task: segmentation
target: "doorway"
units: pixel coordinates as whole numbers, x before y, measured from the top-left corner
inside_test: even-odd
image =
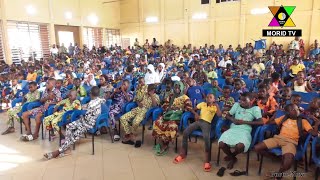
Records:
[[[69,46],[70,43],[74,44],[73,45],[75,44],[74,37],[74,33],[69,31],[58,31],[58,37],[59,45],[65,44],[63,45],[65,46]]]
[[[72,43],[72,45],[75,45],[75,43],[80,44],[80,27],[76,26],[69,26],[59,25],[55,25],[55,29],[56,43],[58,45],[62,45],[60,44],[64,43],[64,46],[67,47]]]

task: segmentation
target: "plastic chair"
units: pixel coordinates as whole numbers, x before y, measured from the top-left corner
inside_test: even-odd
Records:
[[[307,103],[311,102],[314,98],[320,97],[320,94],[316,92],[311,92],[307,93],[299,92],[294,91],[294,92],[291,93],[293,94],[297,94],[301,96],[301,98],[302,102],[306,102]]]
[[[315,180],[318,180],[319,176],[320,166],[320,157],[318,156],[317,155],[317,151],[316,151],[317,149],[316,148],[319,143],[320,145],[320,137],[314,137],[312,143],[312,159],[315,164],[316,168],[315,173]]]
[[[246,151],[247,156],[246,163],[246,174],[248,177],[249,171],[249,165],[250,153],[254,146],[258,141],[259,134],[260,130],[261,127],[253,126],[252,129],[251,133],[252,139],[250,146],[247,152]],[[224,125],[229,125],[232,123],[228,120],[219,119],[217,123],[215,131],[216,133],[216,138],[218,139],[220,138],[222,134],[221,130]],[[219,166],[220,160],[220,154],[221,150],[218,146],[217,162],[217,166]],[[259,158],[258,159],[259,161]]]
[[[211,155],[212,143],[215,138],[216,137],[214,132],[216,124],[219,118],[218,116],[214,116],[214,117],[211,123],[210,141],[209,159],[210,161],[211,159]],[[194,117],[193,113],[187,112],[183,114],[182,120],[181,120],[185,129],[189,126],[190,123],[190,119],[193,119]],[[199,129],[200,130],[196,130],[191,133],[191,136],[196,136],[196,141],[194,142],[197,142],[197,137],[202,137],[203,135],[201,130]],[[175,149],[177,153],[177,143],[178,139],[176,139],[176,145]],[[189,136],[189,141],[191,141],[190,138]]]
[[[109,107],[108,104],[101,104],[101,113],[98,117],[96,121],[96,123],[94,127],[87,132],[90,132],[92,135],[92,155],[94,155],[94,136],[97,130],[102,127],[106,127],[109,129],[110,137],[112,133],[111,133],[107,118],[108,118]],[[63,120],[58,123],[58,126],[61,127],[66,125],[72,122],[76,121],[82,116],[86,114],[86,110],[73,110],[71,111],[67,111],[63,116]],[[61,147],[61,145],[62,135],[60,131],[59,136],[59,143]],[[71,118],[67,118],[67,116],[70,116],[71,114]],[[74,143],[73,149],[75,149],[75,145]],[[111,136],[112,141],[113,143],[113,139]]]
[[[149,109],[146,114],[144,119],[141,121],[140,125],[142,125],[142,145],[144,142],[144,138],[145,126],[149,119],[153,117],[152,116],[155,110],[159,109],[159,107],[153,107]],[[152,121],[153,123],[153,118]]]

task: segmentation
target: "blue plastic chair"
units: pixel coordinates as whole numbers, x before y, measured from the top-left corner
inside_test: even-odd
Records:
[[[318,156],[317,155],[316,147],[319,143],[320,145],[320,137],[314,137],[312,143],[312,159],[315,164],[316,168],[315,173],[315,180],[318,180],[319,176],[320,166],[320,157]]]
[[[251,133],[252,139],[250,146],[247,152],[246,151],[247,156],[246,167],[246,174],[248,177],[249,173],[249,165],[250,153],[252,150],[254,146],[258,141],[258,139],[260,132],[260,128],[262,127],[254,126],[253,125]],[[224,120],[220,118],[217,123],[215,131],[216,133],[216,137],[218,140],[221,136],[222,134],[222,130],[221,132],[223,126],[228,125],[228,127],[231,123],[232,122],[228,120]],[[217,164],[217,166],[219,166],[220,160],[220,152],[221,150],[218,146]],[[259,158],[258,159],[259,161]]]
[[[301,96],[301,98],[302,102],[306,102],[307,103],[311,102],[314,98],[320,97],[320,94],[316,92],[310,92],[306,93],[300,92],[294,92],[296,91],[292,92],[292,94],[297,94]]]
[[[92,135],[92,155],[94,155],[94,136],[97,130],[102,127],[107,127],[109,130],[109,132],[113,143],[113,140],[111,133],[112,135],[108,121],[108,116],[110,105],[106,103],[107,104],[101,104],[101,113],[98,117],[96,121],[96,123],[94,127],[87,132],[90,132]],[[63,116],[63,120],[58,123],[58,126],[61,127],[66,125],[72,122],[76,121],[82,116],[86,114],[86,110],[74,110],[72,111],[67,111]],[[61,146],[62,133],[61,135],[61,132],[59,133],[60,137],[59,143]],[[68,117],[71,113],[71,118],[66,118],[67,115]],[[75,149],[75,145],[74,143],[73,149]]]
[[[153,117],[152,116],[155,110],[159,109],[159,107],[153,107],[149,109],[146,114],[144,119],[143,120],[140,124],[142,125],[142,145],[144,142],[144,138],[145,126],[149,119]],[[152,121],[153,123],[153,118]],[[152,126],[151,127],[152,129]]]
[[[214,116],[214,118],[211,124],[210,141],[209,160],[211,160],[211,155],[212,143],[215,138],[216,137],[214,132],[216,124],[219,118],[218,116]],[[190,119],[194,119],[194,115],[192,113],[188,112],[187,112],[183,114],[182,120],[181,120],[183,124],[183,128],[185,129],[189,126],[190,122]],[[201,130],[199,129],[200,130],[196,130],[191,133],[191,136],[195,136],[196,138],[195,142],[197,142],[197,137],[202,137],[203,135]],[[176,140],[176,145],[175,149],[177,153],[177,138]],[[190,137],[189,136],[189,141],[191,141]]]

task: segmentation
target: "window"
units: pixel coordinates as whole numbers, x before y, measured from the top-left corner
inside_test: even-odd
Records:
[[[98,28],[84,27],[83,32],[83,44],[87,45],[87,47],[91,50],[93,46],[98,47],[103,44],[103,30],[102,28]]]
[[[116,43],[118,46],[122,44],[121,43],[120,30],[118,29],[105,29],[106,37],[106,47],[111,47],[112,44],[114,47]]]
[[[23,60],[27,61],[30,57],[38,60],[41,58],[48,58],[50,54],[49,45],[49,30],[47,24],[40,24],[25,22],[21,22],[9,21],[7,25],[8,29],[8,34],[9,46],[11,51],[13,63],[19,63]]]
[[[0,61],[5,60],[5,55],[3,42],[2,33],[1,23],[2,23],[0,20]]]
[[[239,0],[216,0],[216,3],[228,2],[237,1],[241,1]]]

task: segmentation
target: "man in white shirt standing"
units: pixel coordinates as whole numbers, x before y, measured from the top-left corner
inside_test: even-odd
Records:
[[[58,50],[59,52],[58,47],[57,49],[55,44],[53,44],[51,50],[50,48],[50,53],[53,58],[57,57],[58,55]]]

